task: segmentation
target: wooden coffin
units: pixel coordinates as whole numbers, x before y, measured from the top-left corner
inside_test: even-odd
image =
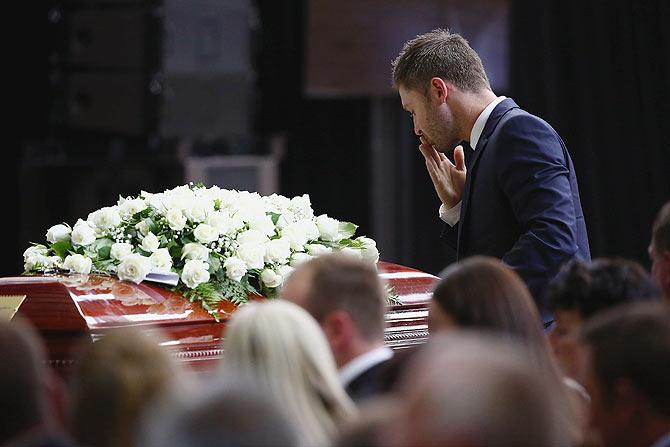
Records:
[[[0,295],[27,295],[16,315],[32,322],[45,338],[50,365],[65,374],[73,364],[77,348],[84,337],[96,341],[112,328],[131,326],[144,328],[148,331],[159,331],[164,342],[178,359],[199,370],[210,370],[222,354],[222,341],[226,321],[235,309],[234,305],[227,302],[221,305],[222,322],[218,323],[196,303],[191,303],[180,295],[156,284],[145,282],[138,285],[107,276],[54,275],[50,276],[29,276],[0,278]],[[401,349],[425,342],[427,335],[427,303],[437,277],[417,270],[385,262],[378,262],[379,274],[395,289],[401,303],[390,306],[387,315],[386,343],[394,349]]]

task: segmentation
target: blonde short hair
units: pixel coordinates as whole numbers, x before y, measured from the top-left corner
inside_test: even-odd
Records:
[[[341,385],[328,343],[318,324],[305,310],[294,304],[280,300],[259,303],[251,303],[238,310],[233,316],[226,330],[224,346],[225,353],[222,362],[224,373],[253,379],[269,394],[280,403],[288,418],[302,431],[305,445],[328,445],[342,425],[350,419],[356,409]]]

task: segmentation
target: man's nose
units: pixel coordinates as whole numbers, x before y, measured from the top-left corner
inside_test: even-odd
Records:
[[[414,131],[417,136],[422,136],[423,132],[422,134],[421,128],[420,130],[415,124],[414,127]]]

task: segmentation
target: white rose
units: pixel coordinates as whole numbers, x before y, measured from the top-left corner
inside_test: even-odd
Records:
[[[201,260],[206,261],[209,256],[209,250],[208,248],[198,243],[188,243],[183,247],[181,259],[196,260]]]
[[[299,265],[312,259],[312,256],[309,255],[305,253],[301,253],[300,252],[296,253],[293,253],[292,257],[291,255],[291,260],[289,264],[290,266],[295,268]]]
[[[33,253],[26,257],[24,254],[24,271],[30,271],[41,267],[45,268],[48,263],[48,257],[37,253]]]
[[[281,285],[283,281],[283,277],[270,269],[264,269],[261,273],[260,278],[263,283],[270,288],[275,288]]]
[[[207,213],[204,207],[200,206],[196,206],[189,208],[185,209],[184,212],[189,219],[193,222],[202,222],[206,219]]]
[[[139,221],[135,226],[135,228],[139,231],[141,235],[145,236],[150,232],[150,228],[148,224],[144,221]]]
[[[294,221],[287,218],[287,214],[283,214],[281,215],[280,215],[277,221],[276,225],[278,229],[282,230],[292,223]]]
[[[84,221],[80,220],[75,226],[72,231],[71,236],[71,240],[74,245],[86,246],[91,244],[96,240],[96,236],[95,231],[89,224]]]
[[[246,263],[242,259],[235,257],[230,257],[224,262],[223,267],[225,268],[227,277],[235,281],[239,282],[246,273],[247,269]]]
[[[72,255],[68,255],[65,259],[63,263],[63,268],[67,269],[71,272],[82,274],[86,274],[90,273],[92,265],[92,260],[89,258],[80,254],[76,254]]]
[[[51,257],[46,257],[45,260],[44,264],[45,268],[61,268],[63,265],[63,260],[58,256],[49,256]]]
[[[265,214],[259,214],[261,215],[254,216],[248,221],[250,230],[257,230],[267,236],[271,236],[275,234],[275,225],[272,221],[271,217]]]
[[[240,245],[252,244],[261,245],[268,241],[268,237],[264,234],[257,230],[252,229],[243,232],[238,235],[236,239]]]
[[[149,232],[142,241],[141,248],[147,252],[152,253],[156,251],[160,247],[160,243],[156,235],[151,232]]]
[[[105,207],[90,214],[89,215],[87,220],[93,223],[94,226],[101,229],[108,229],[116,227],[120,225],[121,221],[121,217],[119,212],[116,207]]]
[[[123,201],[119,206],[120,212],[123,216],[128,217],[132,216],[137,213],[142,211],[148,207],[146,203],[143,199],[137,198]]]
[[[151,262],[149,258],[136,253],[134,253],[125,257],[123,261],[119,265],[117,269],[117,276],[122,280],[131,281],[138,284],[144,280],[151,271],[152,267]]]
[[[140,194],[146,203],[148,205],[158,210],[163,210],[165,207],[162,201],[163,194],[155,194],[149,193],[143,190]]]
[[[300,219],[312,219],[314,215],[313,212],[309,195],[305,194],[302,196],[297,196],[292,198],[290,202],[290,208],[293,213]]]
[[[341,248],[340,252],[346,255],[347,255],[358,258],[358,259],[362,259],[362,250],[356,248],[346,247],[342,249]]]
[[[172,265],[172,258],[167,248],[161,248],[152,253],[149,259],[152,265],[152,272],[170,272]]]
[[[332,248],[326,246],[321,244],[309,244],[305,246],[306,249],[308,254],[312,256],[318,256],[332,252]]]
[[[72,231],[68,226],[62,224],[52,226],[47,232],[46,235],[47,242],[54,243],[61,241],[70,239],[70,235]]]
[[[269,240],[265,245],[266,252],[264,258],[266,262],[281,264],[285,264],[288,260],[291,254],[291,249],[290,244],[288,240],[284,238],[278,238],[280,239]]]
[[[224,213],[219,211],[215,211],[207,216],[205,223],[213,227],[217,231],[219,235],[229,234],[231,230],[232,224],[232,220],[229,216]]]
[[[23,255],[24,261],[25,261],[30,258],[38,256],[46,256],[46,255],[48,251],[47,247],[43,245],[34,245],[36,246],[31,246],[27,249],[24,251]]]
[[[182,271],[181,278],[185,285],[191,289],[195,288],[200,284],[208,282],[210,277],[209,266],[206,262],[199,260],[188,260],[186,263]]]
[[[356,240],[363,242],[363,248],[361,253],[362,259],[368,262],[375,263],[379,260],[379,252],[376,246],[376,243],[373,239],[361,236]]]
[[[321,238],[326,241],[331,241],[336,242],[340,240],[339,233],[339,221],[335,219],[331,218],[324,214],[317,217],[316,221],[316,225],[319,231]]]
[[[123,261],[127,256],[131,254],[133,249],[133,245],[129,243],[115,243],[111,246],[111,250],[110,254],[112,258],[116,260]]]
[[[290,247],[295,251],[304,251],[304,245],[308,243],[308,238],[302,227],[297,223],[293,223],[288,226],[282,230],[282,238],[286,238],[290,243]]]
[[[319,238],[320,234],[319,228],[315,222],[310,219],[305,220],[297,221],[297,224],[302,230],[309,240],[315,240]]]
[[[209,225],[205,224],[199,224],[195,229],[193,233],[196,239],[200,242],[205,244],[217,240],[219,235],[217,230],[213,227]]]
[[[165,215],[167,223],[172,230],[179,231],[183,230],[187,222],[187,218],[183,214],[181,210],[177,208],[170,208]]]
[[[262,269],[264,266],[265,246],[261,244],[253,243],[248,243],[246,244],[241,244],[238,248],[237,253],[237,257],[243,260],[246,264],[248,269]]]
[[[276,272],[280,275],[282,276],[283,282],[283,284],[286,280],[295,269],[292,267],[288,265],[281,265],[276,268]]]

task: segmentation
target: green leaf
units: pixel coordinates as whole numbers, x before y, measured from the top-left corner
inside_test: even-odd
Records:
[[[159,227],[155,221],[150,217],[148,217],[143,219],[146,224],[147,224],[149,228],[152,233],[157,234],[159,229]]]
[[[338,242],[339,248],[349,247],[353,247],[355,245],[355,241],[351,239],[343,239]]]
[[[217,212],[218,211],[221,209],[221,200],[217,198],[218,199],[214,199],[214,208]]]
[[[266,214],[269,214],[271,217],[271,219],[274,225],[276,225],[281,214],[275,213],[273,212],[271,212]]]
[[[138,220],[142,220],[150,216],[152,212],[152,208],[148,207],[143,210],[136,213],[132,216],[132,218]]]
[[[344,239],[352,237],[355,233],[358,227],[358,226],[352,223],[348,222],[339,222],[338,231],[339,236],[343,238]]]
[[[182,254],[182,248],[179,244],[173,243],[168,245],[167,247],[170,254],[173,259],[180,259]]]
[[[213,274],[217,271],[221,270],[222,265],[220,259],[210,254],[208,260],[209,267],[209,271],[212,275]]]
[[[96,270],[104,272],[111,272],[110,267],[113,267],[117,261],[116,261],[112,259],[108,259],[106,260],[98,261],[94,261],[93,264]]]
[[[104,260],[109,258],[111,253],[111,246],[101,246],[97,251],[99,261],[100,260]]]
[[[72,244],[71,244],[70,240],[64,240],[51,244],[49,248],[54,251],[56,255],[63,259],[66,257],[73,248]]]

